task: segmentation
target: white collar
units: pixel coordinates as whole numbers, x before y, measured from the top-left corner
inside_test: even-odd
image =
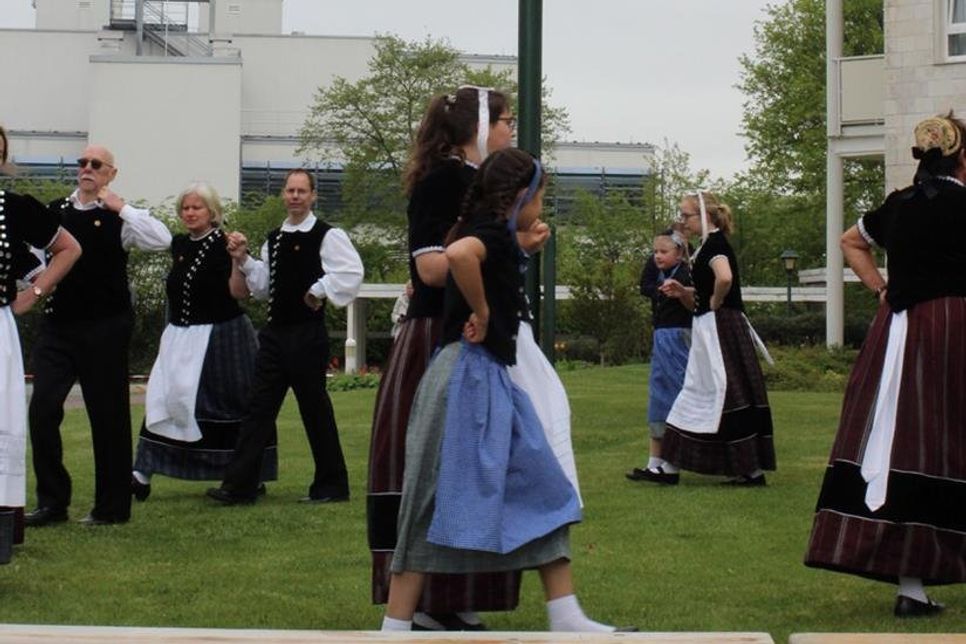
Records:
[[[317,220],[313,212],[310,211],[309,213],[301,223],[296,226],[290,223],[288,219],[284,221],[281,227],[282,232],[309,232],[315,224]]]
[[[963,182],[956,178],[952,176],[946,175],[938,175],[934,178],[941,180],[953,183],[961,187],[966,187]]]
[[[99,199],[85,204],[80,203],[79,198],[79,189],[75,189],[68,198],[74,209],[81,211],[93,210],[99,208],[103,208],[104,206],[103,202]]]
[[[198,237],[193,236],[189,231],[188,235],[189,239],[194,242],[201,241],[215,233],[218,228],[213,226],[206,232],[202,235]]]

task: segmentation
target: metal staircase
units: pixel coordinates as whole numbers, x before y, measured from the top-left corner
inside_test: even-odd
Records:
[[[212,49],[207,38],[200,37],[190,29],[190,5],[198,4],[198,0],[189,1],[145,0],[111,0],[110,25],[112,29],[140,32],[140,37],[161,47],[164,56],[185,57],[211,57]],[[139,26],[138,4],[142,6]]]

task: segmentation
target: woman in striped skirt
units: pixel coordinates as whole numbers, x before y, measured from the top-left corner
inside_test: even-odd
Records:
[[[966,309],[966,187],[966,125],[951,116],[927,119],[916,127],[914,155],[920,162],[913,185],[891,194],[880,208],[866,214],[842,236],[842,249],[850,266],[881,303],[847,385],[840,422],[820,493],[805,564],[898,584],[894,615],[901,617],[937,614],[944,607],[926,596],[925,586],[966,582]],[[887,251],[888,284],[877,269],[872,245]]]
[[[374,413],[370,451],[367,508],[368,536],[372,559],[372,602],[378,604],[387,602],[405,464],[407,426],[417,386],[438,343],[442,329],[443,293],[449,266],[444,251],[444,238],[457,220],[466,191],[480,163],[490,152],[508,147],[512,139],[512,123],[507,96],[497,91],[464,86],[452,94],[438,96],[431,101],[419,130],[407,171],[409,267],[413,290],[406,317],[395,340],[378,390]],[[456,574],[431,575],[427,581],[412,628],[416,629],[474,630],[484,628],[475,611],[513,610],[518,603],[520,574],[514,571],[468,575]]]
[[[765,486],[764,470],[775,470],[775,454],[772,438],[772,420],[762,373],[755,351],[755,343],[763,348],[744,314],[737,260],[726,236],[733,231],[731,210],[711,193],[700,191],[684,198],[680,206],[685,227],[691,234],[701,234],[702,244],[694,253],[692,270],[693,294],[673,280],[663,285],[662,292],[676,295],[693,308],[692,340],[683,388],[676,398],[668,415],[663,446],[664,472],[674,475],[679,469],[730,477],[724,484],[743,486]]]
[[[134,498],[144,501],[150,493],[153,473],[188,480],[220,480],[235,448],[253,374],[257,342],[253,326],[237,302],[248,296],[244,275],[233,264],[226,248],[226,235],[222,229],[222,207],[216,191],[206,183],[196,183],[187,187],[176,200],[176,210],[187,232],[172,239],[172,267],[166,279],[169,318],[147,386],[145,420],[140,433],[131,482]],[[274,442],[264,451],[262,481],[277,478],[277,452]]]

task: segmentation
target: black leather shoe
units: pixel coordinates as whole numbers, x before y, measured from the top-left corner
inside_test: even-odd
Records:
[[[894,615],[901,618],[927,616],[938,614],[944,610],[945,606],[930,599],[924,602],[902,595],[898,595],[894,609]]]
[[[485,631],[489,629],[481,622],[473,624],[465,621],[456,613],[415,613],[412,622],[411,630],[416,631]]]
[[[57,508],[46,506],[42,506],[24,515],[24,525],[30,527],[40,527],[58,523],[66,522],[68,518],[67,510],[63,508]]]
[[[87,526],[97,526],[114,525],[128,522],[128,519],[104,518],[97,517],[90,513],[78,521],[81,524]]]
[[[318,497],[308,496],[298,499],[300,503],[309,503],[316,504],[345,502],[349,501],[349,494],[343,495],[335,495]]]
[[[722,482],[720,485],[738,487],[764,487],[767,485],[765,475],[761,474],[755,477],[739,476]]]
[[[645,481],[654,482],[665,485],[678,485],[680,476],[678,473],[666,473],[660,466],[656,472],[648,468],[647,469],[635,468],[625,474],[628,479],[634,481]]]
[[[145,501],[149,496],[151,492],[151,488],[150,484],[144,484],[140,482],[134,477],[132,475],[131,482],[131,493],[137,501]]]
[[[220,487],[216,488],[210,488],[206,491],[206,495],[210,498],[224,505],[230,506],[233,505],[249,505],[254,504],[255,500],[254,496],[239,495],[223,488]]]

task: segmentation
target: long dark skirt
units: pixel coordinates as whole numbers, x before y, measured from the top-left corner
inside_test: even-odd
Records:
[[[892,315],[887,306],[881,307],[864,342],[847,387],[839,426],[824,479],[805,560],[807,566],[819,567],[895,583],[899,576],[920,578],[929,585],[966,582],[966,368],[966,297],[949,297],[918,304],[907,311],[908,324],[899,394],[895,401],[896,427],[892,446],[885,505],[872,512],[865,504],[866,485],[860,469],[874,413]]]
[[[392,560],[396,543],[397,523],[405,464],[406,432],[412,405],[416,391],[441,334],[441,318],[418,318],[405,321],[394,343],[376,398],[370,450],[367,507],[368,538],[372,557],[372,601],[376,604],[386,603],[388,597]],[[520,572],[474,574],[435,574],[428,576],[418,610],[430,612],[487,611],[513,610],[519,601]]]
[[[662,445],[662,457],[679,468],[704,474],[733,476],[748,475],[758,470],[774,470],[776,466],[772,419],[763,377],[746,318],[740,311],[722,308],[713,313],[726,375],[726,388],[724,404],[716,434],[692,433],[668,424]]]
[[[161,474],[185,480],[221,480],[237,443],[239,429],[247,407],[257,348],[257,338],[249,319],[243,315],[213,326],[202,368],[196,403],[195,416],[202,434],[201,440],[189,443],[175,440],[152,433],[142,424],[133,469],[148,475]],[[275,480],[277,476],[277,446],[274,436],[263,457],[262,480]]]

